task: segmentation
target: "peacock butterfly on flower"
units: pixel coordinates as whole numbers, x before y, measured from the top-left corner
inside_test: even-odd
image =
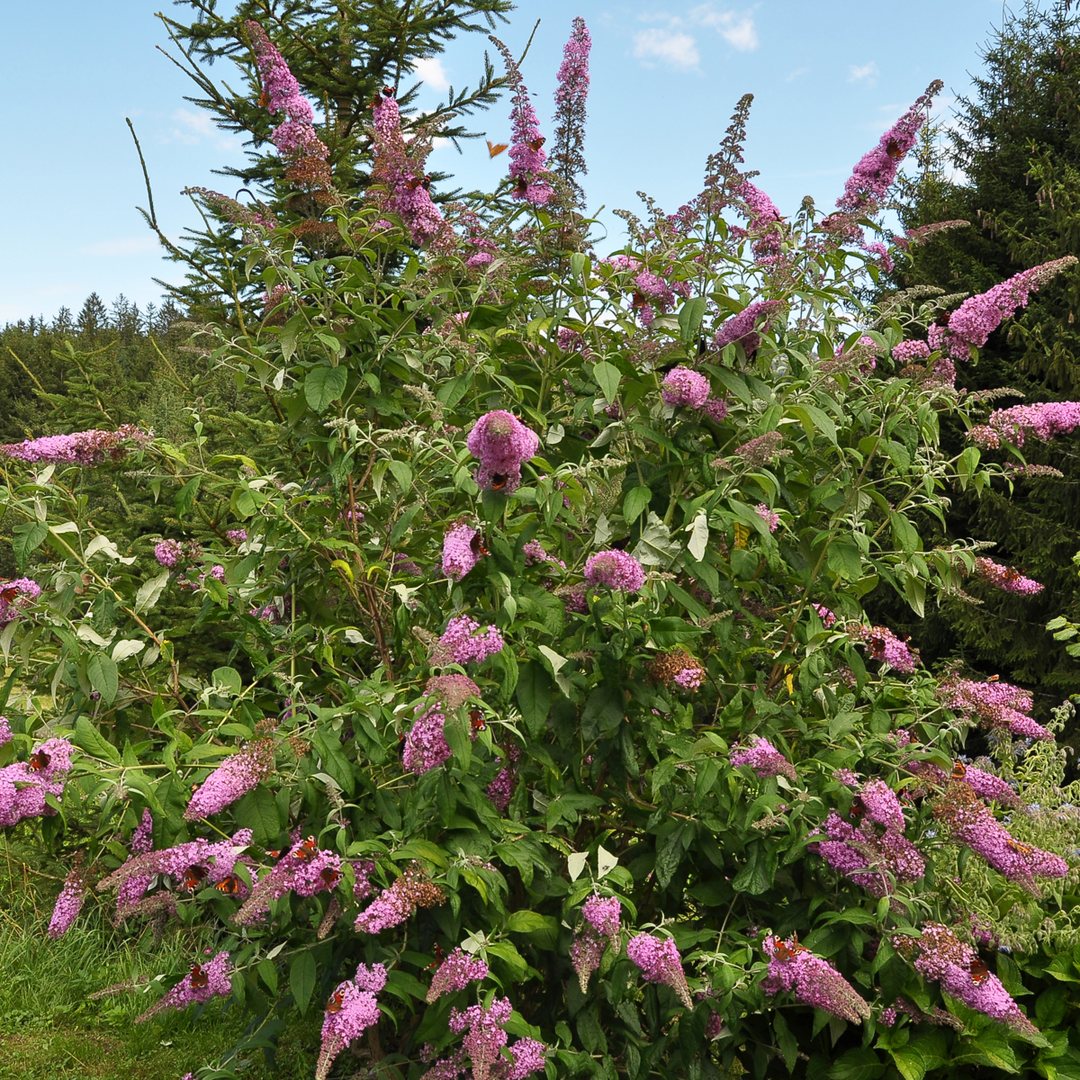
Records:
[[[508,479],[507,474],[497,473],[492,473],[492,490],[497,491],[503,490],[506,486]]]
[[[28,762],[28,767],[35,771],[42,771],[47,768],[51,760],[50,755],[44,751],[39,749],[30,758]]]
[[[481,533],[476,531],[470,541],[470,548],[473,555],[478,558],[482,556],[486,556],[490,553],[485,544],[485,540]]]
[[[849,813],[850,820],[857,820],[861,818],[865,815],[867,808],[862,796],[857,795],[853,798]]]
[[[342,990],[337,990],[328,1001],[325,1012],[332,1015],[340,1012],[343,1006],[344,995]]]
[[[22,590],[14,583],[7,582],[0,585],[0,599],[9,603],[20,595]]]
[[[486,730],[486,721],[481,710],[477,708],[470,711],[469,716],[472,727],[474,731],[479,732]]]
[[[777,941],[774,947],[773,953],[774,957],[783,961],[790,960],[800,952],[807,951],[805,947],[799,944],[797,934],[793,934],[790,945],[783,941]]]
[[[208,875],[208,869],[195,863],[183,872],[181,884],[183,889],[189,892],[194,892]]]
[[[445,957],[445,953],[441,945],[437,941],[434,945],[434,959],[427,967],[428,970],[438,967],[443,961]]]
[[[234,874],[230,874],[214,885],[215,889],[226,895],[234,895],[239,892],[240,886],[240,879]]]
[[[341,880],[341,873],[337,870],[330,867],[325,867],[320,873],[320,879],[327,888],[332,888]]]
[[[979,957],[971,959],[969,969],[972,981],[976,985],[980,985],[990,978],[990,972],[985,962]]]
[[[514,190],[514,194],[520,197],[525,197],[528,190],[528,180],[524,177],[519,177],[516,181]]]
[[[208,974],[200,964],[194,964],[189,975],[190,985],[191,989],[202,989],[208,987]]]
[[[541,136],[536,138],[537,139],[528,140],[526,144],[531,151],[535,152],[539,151],[546,141],[545,137]]]
[[[894,161],[898,160],[903,156],[903,152],[897,140],[891,138],[886,145],[885,151],[888,157]]]
[[[308,836],[301,844],[291,851],[291,856],[300,861],[306,861],[313,858],[318,849],[316,841],[314,836]]]

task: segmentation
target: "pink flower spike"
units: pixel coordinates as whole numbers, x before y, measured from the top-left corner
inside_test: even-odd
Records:
[[[766,778],[782,775],[793,782],[798,778],[793,765],[773,747],[769,741],[756,735],[751,735],[752,744],[748,747],[732,746],[730,754],[730,764],[735,768],[746,765],[754,769],[759,777]]]
[[[467,524],[459,523],[446,532],[443,543],[442,568],[444,574],[453,581],[459,581],[473,569],[481,557],[479,541],[480,533]]]
[[[611,549],[589,556],[584,569],[585,580],[595,586],[606,586],[613,590],[630,594],[637,593],[643,587],[645,580],[645,570],[632,555],[617,549]]]
[[[829,964],[792,940],[785,941],[770,935],[764,941],[764,951],[769,960],[768,974],[761,984],[765,993],[772,995],[782,991],[793,992],[797,1001],[822,1010],[856,1025],[871,1015],[870,1007],[839,972]]]
[[[1036,595],[1043,591],[1044,585],[1022,575],[1017,571],[984,557],[977,557],[975,561],[975,572],[991,584],[1005,592],[1026,596]]]
[[[204,1003],[216,996],[228,996],[231,992],[231,979],[232,967],[228,952],[221,951],[206,964],[193,964],[191,971],[158,1002],[135,1019],[136,1023],[144,1022],[165,1009],[183,1009],[193,1003]]]
[[[525,200],[537,206],[544,206],[555,192],[542,177],[547,173],[545,152],[542,148],[545,140],[540,131],[536,113],[518,67],[507,47],[497,37],[489,37],[502,54],[507,72],[507,83],[513,91],[511,115],[510,178],[516,182],[511,194],[514,199]]]
[[[436,971],[426,997],[427,1004],[431,1004],[441,996],[462,989],[471,982],[484,980],[488,974],[488,964],[480,957],[475,958],[466,953],[460,948],[455,948],[443,961]]]
[[[669,937],[659,938],[647,933],[641,933],[632,938],[627,946],[627,957],[638,966],[646,980],[668,986],[674,990],[680,1001],[687,1009],[694,1008],[683,969],[680,955],[673,939]]]
[[[332,994],[325,1011],[320,1052],[315,1072],[316,1080],[325,1080],[336,1057],[366,1029],[377,1024],[381,1015],[375,995],[386,985],[386,971],[384,965],[376,964],[369,968],[361,964],[354,980],[341,983]]]

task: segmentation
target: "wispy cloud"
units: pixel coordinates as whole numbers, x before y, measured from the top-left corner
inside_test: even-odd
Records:
[[[644,61],[651,66],[651,61],[662,61],[674,67],[690,69],[697,67],[700,59],[695,40],[691,35],[658,27],[654,27],[637,33],[634,39],[634,56]]]
[[[156,236],[146,235],[142,236],[111,239],[80,247],[76,250],[81,254],[102,257],[126,257],[151,253],[159,250],[160,244]]]
[[[419,58],[413,62],[415,76],[431,89],[441,92],[449,89],[450,83],[446,72],[439,57]]]
[[[810,69],[805,67],[801,67],[792,71],[785,77],[785,81],[789,83],[792,82],[799,77],[810,72]]]
[[[657,24],[635,34],[633,55],[648,66],[661,62],[680,69],[697,69],[701,58],[698,35],[701,30],[714,30],[727,44],[739,51],[754,51],[760,44],[752,12],[719,11],[710,4],[701,4],[680,15],[665,11],[657,11],[641,14],[640,21]]]
[[[856,82],[867,81],[871,83],[875,81],[878,74],[878,68],[876,62],[871,61],[864,65],[858,66],[853,65],[849,69],[849,82]]]
[[[243,148],[242,141],[237,137],[221,131],[214,122],[209,113],[203,112],[197,113],[181,107],[175,110],[170,118],[174,126],[163,129],[162,134],[165,141],[193,145],[210,140],[217,148],[241,153]]]

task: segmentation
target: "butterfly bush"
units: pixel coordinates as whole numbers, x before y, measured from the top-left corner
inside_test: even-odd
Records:
[[[998,448],[1003,440],[1012,442],[1017,446],[1023,446],[1027,436],[1031,435],[1045,442],[1061,434],[1071,434],[1080,424],[1080,403],[1068,402],[1049,402],[1037,404],[1016,406],[992,412],[986,425],[976,425],[969,429],[968,436],[976,444],[985,448]]]
[[[316,848],[310,854],[306,848],[297,846],[283,855],[269,872],[259,879],[234,917],[237,925],[250,925],[262,919],[270,910],[272,902],[290,894],[302,897],[310,897],[333,889],[341,877],[341,857],[333,852]]]
[[[666,375],[661,386],[663,402],[675,408],[700,408],[704,406],[710,395],[709,381],[702,375],[690,369],[678,366]]]
[[[1030,715],[1033,704],[1031,693],[1001,681],[980,681],[951,676],[939,682],[935,692],[939,700],[948,707],[973,721],[991,729],[1004,728],[1016,737],[1052,741],[1053,737],[1049,730],[1035,721]]]
[[[615,951],[619,949],[621,924],[621,904],[617,898],[605,898],[595,895],[585,902],[582,909],[582,920],[571,947],[571,959],[583,993],[587,992],[589,981],[593,972],[599,968],[603,954],[608,945]]]
[[[354,926],[357,931],[375,934],[398,925],[411,917],[418,907],[430,907],[443,902],[444,892],[440,887],[432,883],[424,873],[409,867],[362,912],[356,918]]]
[[[80,914],[88,891],[85,870],[81,865],[77,865],[67,876],[61,891],[56,900],[47,933],[50,939],[56,940],[65,934]]]
[[[42,589],[36,581],[28,578],[19,578],[5,583],[2,590],[11,596],[0,596],[0,626],[5,626],[26,613],[41,595]]]
[[[495,410],[481,416],[472,429],[467,440],[468,451],[481,462],[473,477],[481,488],[494,488],[501,478],[500,490],[510,495],[521,483],[521,466],[537,454],[539,447],[539,437],[512,414],[504,410]]]
[[[444,994],[455,992],[466,987],[470,982],[481,981],[488,976],[488,965],[482,958],[471,956],[460,948],[455,948],[442,962],[436,970],[426,996],[426,1001],[430,1004]]]
[[[750,735],[750,745],[743,747],[733,745],[729,758],[732,767],[737,768],[745,765],[751,767],[759,777],[766,778],[782,775],[793,782],[797,779],[795,768],[768,740],[756,735]]]
[[[980,555],[975,561],[975,571],[977,575],[1003,591],[1025,596],[1033,596],[1043,591],[1044,586],[1038,582],[1024,576],[1012,569]]]
[[[778,300],[757,300],[752,302],[736,315],[730,316],[717,328],[712,339],[712,348],[718,351],[730,344],[740,344],[748,355],[756,351],[762,340],[762,335],[768,332],[776,315],[784,305]]]
[[[615,591],[631,594],[637,593],[643,587],[645,580],[645,570],[632,555],[617,549],[611,549],[593,554],[586,562],[584,570],[585,580],[595,586],[605,586]]]
[[[74,747],[68,740],[53,738],[42,743],[35,752],[46,764],[36,769],[31,762],[15,762],[0,769],[0,827],[12,826],[25,819],[54,815],[57,811],[48,804],[47,797],[59,799],[64,793],[64,778],[71,768]]]
[[[432,652],[431,663],[438,666],[454,663],[461,664],[480,663],[504,648],[505,642],[499,630],[493,626],[481,627],[479,623],[468,616],[462,615],[451,619]]]
[[[443,539],[442,572],[453,581],[459,581],[473,569],[479,560],[480,554],[474,548],[474,542],[480,535],[477,530],[463,523],[459,523],[447,531]]]
[[[274,761],[274,745],[272,739],[264,738],[251,742],[213,771],[194,793],[184,813],[185,820],[192,821],[218,813],[236,801],[272,774]]]
[[[693,1007],[680,955],[672,937],[659,938],[647,933],[641,933],[631,938],[627,945],[627,956],[641,971],[646,980],[669,986],[676,994],[682,1004],[687,1008]]]
[[[768,972],[761,985],[766,994],[774,995],[782,991],[792,993],[799,1002],[812,1006],[850,1023],[858,1024],[870,1017],[870,1007],[839,972],[824,960],[791,941],[785,942],[774,936],[767,936],[764,942],[764,952],[768,959]]]
[[[381,964],[366,965],[360,964],[354,979],[339,984],[332,996],[333,1012],[329,1007],[324,1016],[321,1038],[321,1045],[315,1073],[316,1080],[325,1080],[336,1057],[367,1029],[378,1023],[380,1014],[376,995],[384,988],[387,978],[385,966]]]
[[[47,436],[18,443],[0,445],[0,455],[28,463],[74,464],[86,466],[97,465],[107,460],[118,461],[123,459],[129,449],[144,447],[153,439],[153,433],[133,425],[123,425],[115,431],[91,430],[65,435]]]
[[[588,93],[590,85],[589,62],[591,47],[591,36],[583,18],[574,17],[571,36],[564,46],[562,62],[558,70],[555,94],[556,110],[554,121],[554,146],[552,152],[552,161],[556,170],[572,188],[580,203],[585,195],[575,176],[587,174],[587,164],[583,153]]]
[[[492,36],[491,39],[502,54],[506,68],[506,81],[512,91],[510,165],[510,178],[516,182],[511,193],[513,198],[526,201],[536,206],[545,206],[555,191],[544,178],[546,172],[546,154],[542,147],[545,139],[541,136],[537,116],[518,66],[508,49],[500,40]]]
[[[446,718],[443,712],[437,708],[427,708],[414,721],[405,738],[402,756],[402,764],[410,772],[421,775],[445,763],[451,756],[451,750],[445,738],[444,730]]]
[[[205,965],[197,965],[198,971],[193,970],[171,989],[153,1006],[134,1019],[136,1023],[144,1022],[166,1009],[181,1010],[194,1003],[204,1004],[213,998],[229,996],[232,992],[231,975],[233,971],[229,952],[220,951]]]

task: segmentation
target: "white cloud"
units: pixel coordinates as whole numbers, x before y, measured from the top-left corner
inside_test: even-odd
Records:
[[[143,236],[122,238],[102,241],[77,248],[80,254],[109,257],[125,257],[144,254],[158,251],[160,247],[158,238],[152,234]]]
[[[679,68],[696,68],[700,59],[694,38],[688,34],[655,27],[635,34],[634,56],[645,61],[660,60]]]
[[[738,14],[732,11],[716,12],[708,5],[702,5],[691,10],[688,16],[691,23],[715,29],[730,44],[739,51],[751,51],[757,48],[759,43],[753,18],[749,13]]]
[[[857,82],[867,80],[871,82],[875,80],[878,73],[878,68],[876,62],[872,61],[862,66],[851,66],[849,70],[849,82]]]
[[[438,57],[417,58],[413,63],[415,76],[431,89],[441,92],[449,89],[450,83],[441,61]]]
[[[789,83],[792,82],[797,78],[810,72],[810,68],[801,67],[792,71],[785,77],[785,81]]]
[[[242,149],[242,142],[238,137],[230,135],[218,129],[209,112],[195,112],[181,107],[174,111],[170,118],[175,126],[161,131],[165,141],[169,142],[173,141],[191,145],[210,140],[216,147],[240,153]]]

